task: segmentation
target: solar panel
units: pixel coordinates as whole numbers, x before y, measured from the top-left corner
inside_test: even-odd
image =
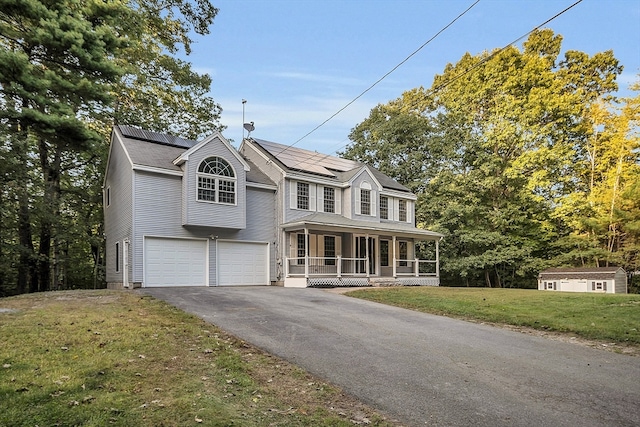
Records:
[[[356,168],[359,166],[356,162],[321,153],[283,145],[263,140],[254,140],[266,150],[289,168],[303,171],[333,177],[337,176],[331,171],[345,172]]]
[[[168,134],[154,132],[148,131],[127,125],[119,125],[118,127],[124,137],[131,138],[159,144],[179,147],[188,149],[197,144],[197,141],[190,140]]]

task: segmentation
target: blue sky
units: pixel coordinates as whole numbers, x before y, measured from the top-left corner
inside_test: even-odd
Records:
[[[211,95],[223,108],[222,123],[229,127],[223,134],[237,145],[242,139],[242,99],[246,99],[245,122],[255,121],[254,137],[331,154],[347,146],[349,131],[368,116],[371,109],[398,97],[405,91],[419,86],[430,87],[435,74],[442,72],[447,63],[456,63],[466,51],[472,54],[505,46],[571,5],[576,0],[482,0],[460,19],[389,76],[333,119],[300,141],[296,142],[343,107],[408,56],[473,4],[475,0],[350,0],[211,0],[220,11],[208,36],[198,38],[188,59],[196,71],[209,74],[213,79]],[[625,68],[619,82],[622,95],[630,95],[628,88],[640,72],[640,0],[585,0],[545,26],[564,36],[563,50],[577,50],[592,54],[611,49]]]

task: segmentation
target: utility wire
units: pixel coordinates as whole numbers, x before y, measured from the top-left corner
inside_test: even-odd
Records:
[[[433,95],[459,79],[475,70],[491,59],[526,37],[543,26],[554,20],[574,7],[584,0],[577,0],[577,1],[547,20],[535,27],[531,30],[484,58],[472,67],[442,83],[438,86],[425,92],[425,96]],[[356,100],[353,101],[332,116],[320,125],[293,144],[283,149],[279,154],[287,150],[317,129],[343,110]],[[410,110],[414,107],[417,107],[417,104],[410,104],[408,110]],[[306,160],[303,159],[291,167],[293,168]],[[330,157],[333,155],[328,154],[318,160]]]
[[[452,25],[481,1],[477,0],[463,12],[450,22],[433,36],[408,56],[366,89],[328,118],[306,134],[285,148],[280,152],[277,155],[281,154],[289,148],[291,148],[334,118],[368,92],[410,59]]]

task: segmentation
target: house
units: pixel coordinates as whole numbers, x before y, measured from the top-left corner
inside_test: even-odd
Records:
[[[277,285],[301,287],[366,286],[376,284],[439,285],[438,244],[443,235],[414,227],[416,196],[405,187],[373,168],[361,163],[256,139],[244,139],[237,151],[220,133],[195,141],[121,125],[114,126],[104,182],[104,211],[107,254],[106,278],[109,288],[171,286]],[[417,260],[416,246],[429,244],[433,259]]]
[[[625,270],[619,267],[589,267],[585,268],[550,268],[539,273],[538,282],[538,290],[549,290],[573,292],[621,293],[627,293],[627,276]]]

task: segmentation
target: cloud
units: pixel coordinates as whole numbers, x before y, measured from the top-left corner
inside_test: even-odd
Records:
[[[352,77],[339,76],[324,74],[319,74],[299,72],[289,71],[280,71],[278,72],[266,73],[267,76],[277,78],[297,80],[316,83],[329,84],[346,85],[351,86],[364,84],[364,82],[360,79]]]

